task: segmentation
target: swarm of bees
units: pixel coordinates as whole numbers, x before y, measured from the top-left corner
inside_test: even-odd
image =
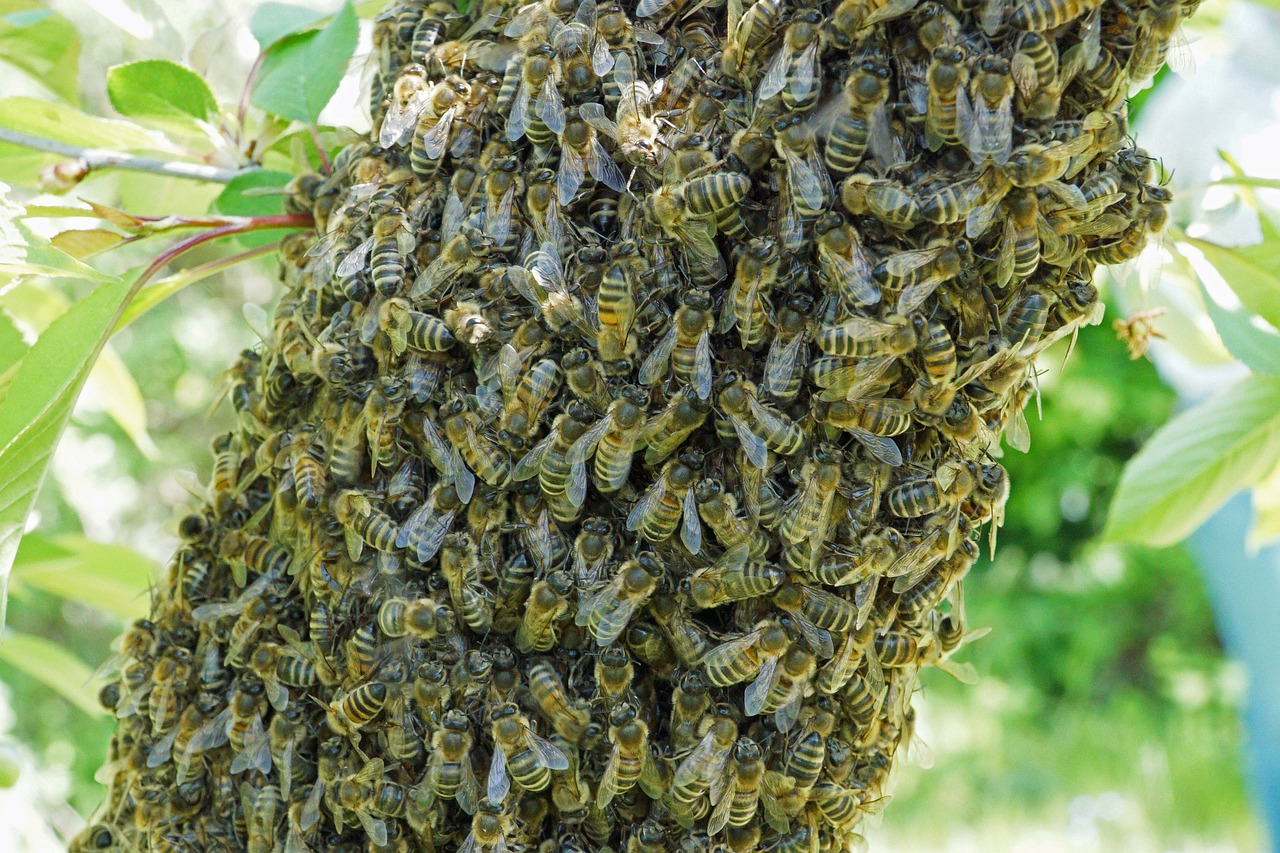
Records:
[[[1165,222],[1169,194],[1126,132],[1125,93],[1161,67],[1197,0],[845,0],[837,2],[644,0],[480,0],[460,14],[451,2],[395,1],[374,23],[373,133],[344,147],[328,173],[298,177],[288,203],[317,222],[282,246],[284,292],[266,348],[247,352],[228,376],[238,428],[218,439],[207,504],[182,522],[183,541],[149,618],[128,629],[101,700],[120,720],[105,773],[110,796],[73,851],[456,851],[471,853],[851,850],[860,821],[889,795],[898,749],[913,736],[916,675],[927,664],[969,680],[953,653],[981,633],[966,623],[962,587],[986,525],[992,550],[1009,488],[1000,443],[1026,451],[1036,355],[1100,315],[1094,268],[1132,259]]]

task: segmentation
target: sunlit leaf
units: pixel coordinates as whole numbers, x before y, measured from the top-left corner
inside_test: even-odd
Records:
[[[148,432],[146,406],[139,388],[128,368],[115,350],[108,345],[103,350],[93,368],[86,385],[85,396],[92,399],[111,419],[117,423],[144,456],[150,460],[158,457],[159,451]]]
[[[1229,309],[1222,306],[1202,286],[1202,294],[1210,317],[1223,344],[1231,354],[1255,372],[1280,375],[1280,334],[1242,306]]]
[[[1192,237],[1183,238],[1189,243],[1199,249],[1236,294],[1244,305],[1275,327],[1280,328],[1280,231],[1267,215],[1259,214],[1259,221],[1263,238],[1261,242],[1249,246],[1229,247]]]
[[[0,126],[42,138],[78,145],[128,152],[148,151],[180,156],[183,152],[158,133],[143,128],[131,122],[94,117],[69,106],[23,97],[0,98]]]
[[[0,3],[0,59],[32,76],[52,92],[72,104],[79,104],[79,62],[81,43],[75,27],[64,17],[48,9],[36,8],[14,10],[4,7],[14,5]]]
[[[22,208],[7,199],[8,187],[0,182],[0,271],[18,275],[40,275],[52,277],[68,277],[102,280],[106,277],[30,231],[24,223],[18,220],[22,213]]]
[[[253,91],[252,103],[276,116],[312,124],[316,123],[320,113],[337,90],[356,47],[359,28],[358,20],[350,3],[346,3],[325,27],[319,30],[292,35],[280,41],[267,53]]]
[[[0,625],[4,615],[4,587],[31,509],[55,447],[65,427],[88,372],[101,349],[129,290],[128,282],[109,279],[44,330],[23,361],[0,408]]]
[[[9,631],[0,642],[0,661],[25,674],[53,690],[89,716],[99,716],[105,713],[97,701],[94,687],[90,683],[93,679],[93,669],[57,643],[38,636]]]
[[[55,540],[29,533],[24,539],[16,557],[11,580],[15,588],[27,585],[66,599],[80,602],[127,621],[144,616],[149,608],[147,591],[155,576],[156,566],[151,560],[122,545],[93,542],[82,537],[59,537]]]
[[[122,115],[164,127],[188,131],[202,131],[217,118],[219,108],[216,99],[205,80],[189,68],[164,60],[146,60],[111,67],[107,76],[107,91],[113,107]]]
[[[1110,509],[1106,537],[1113,540],[1127,540],[1161,546],[1176,543],[1191,532],[1236,491],[1255,484],[1280,461],[1280,377],[1253,375],[1176,417],[1156,432],[1125,469]]]
[[[0,373],[7,371],[19,362],[25,355],[29,348],[22,333],[15,324],[13,319],[6,311],[0,310]]]
[[[211,211],[227,215],[250,216],[271,216],[284,214],[284,188],[292,178],[290,173],[262,170],[240,175],[230,181],[215,200]],[[249,247],[263,245],[279,238],[278,232],[264,231],[246,233],[237,237],[237,242]]]
[[[310,28],[327,18],[330,13],[321,12],[316,9],[278,2],[266,2],[255,8],[249,22],[249,29],[264,52],[282,39]]]
[[[115,247],[125,239],[123,235],[106,229],[74,229],[61,232],[53,236],[49,241],[53,246],[76,259],[83,259]]]

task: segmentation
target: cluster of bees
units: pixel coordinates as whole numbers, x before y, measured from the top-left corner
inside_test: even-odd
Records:
[[[1195,0],[845,0],[841,3],[541,0],[525,5],[479,0],[463,15],[450,3],[397,0],[374,25],[373,133],[346,146],[325,172],[296,179],[288,203],[315,216],[316,229],[282,246],[284,292],[266,348],[244,353],[229,382],[239,427],[218,439],[208,504],[182,522],[183,542],[148,619],[128,630],[102,701],[120,719],[106,771],[110,797],[73,851],[448,851],[483,853],[849,850],[860,820],[888,796],[895,755],[914,730],[910,699],[924,665],[970,676],[950,655],[968,639],[961,582],[979,556],[979,527],[998,527],[1009,487],[998,444],[1025,449],[1036,354],[1099,315],[1094,267],[1131,259],[1164,223],[1169,194],[1127,135],[1124,95],[1161,66]]]

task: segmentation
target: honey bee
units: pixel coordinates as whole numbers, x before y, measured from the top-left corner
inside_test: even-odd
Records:
[[[559,70],[553,48],[549,45],[542,45],[521,58],[517,57],[510,61],[520,63],[520,84],[511,103],[506,126],[506,138],[513,143],[519,140],[526,134],[534,115],[554,134],[561,134],[565,130],[567,119],[563,101],[557,87]]]
[[[884,259],[874,270],[875,277],[882,285],[898,288],[897,315],[907,315],[919,308],[937,288],[942,283],[958,276],[968,267],[973,249],[965,239],[936,238],[924,248],[899,252]]]
[[[271,624],[283,601],[278,587],[273,586],[284,571],[263,573],[251,583],[232,601],[207,603],[194,609],[191,616],[199,623],[213,622],[231,615],[238,617],[228,633],[226,660],[236,662],[255,640],[260,632]]]
[[[708,285],[724,277],[726,270],[724,262],[714,241],[715,219],[711,214],[695,214],[690,195],[685,193],[682,185],[660,187],[645,198],[643,206],[647,218],[678,243],[685,257],[695,284]]]
[[[604,809],[615,797],[628,791],[641,782],[647,793],[658,796],[662,793],[658,782],[649,745],[649,729],[647,724],[641,719],[635,706],[625,701],[614,706],[610,713],[608,737],[613,747],[602,777],[596,800],[597,808]]]
[[[829,175],[820,159],[813,131],[801,115],[793,115],[776,120],[773,126],[775,150],[786,166],[789,201],[800,214],[807,216],[818,215],[829,208],[834,197],[834,192]]]
[[[722,56],[722,66],[725,73],[747,85],[755,77],[757,55],[777,29],[781,19],[783,0],[755,0],[736,20],[732,20]]]
[[[1012,148],[1012,103],[1015,87],[1008,60],[998,56],[988,55],[980,59],[970,74],[970,92],[968,100],[958,100],[957,121],[961,136],[975,165],[982,165],[989,158],[999,165],[1003,165],[1008,161]]]
[[[804,377],[804,365],[808,362],[810,330],[813,308],[812,299],[804,293],[795,295],[775,313],[775,334],[765,358],[764,377],[760,390],[779,403],[792,403],[800,393]]]
[[[850,307],[875,305],[881,298],[880,288],[872,277],[872,267],[855,229],[839,213],[831,212],[822,216],[816,225],[818,258],[822,272]]]
[[[736,601],[767,595],[783,581],[784,575],[780,570],[760,562],[750,561],[748,549],[742,544],[729,549],[711,565],[697,570],[688,580],[688,595],[692,606],[698,608],[712,608]]]
[[[440,286],[460,275],[467,275],[476,271],[484,260],[492,255],[498,242],[491,236],[468,224],[464,224],[442,247],[439,255],[416,278],[408,293],[411,300],[423,300],[432,297]]]
[[[446,483],[436,483],[426,499],[409,517],[400,528],[396,538],[396,546],[406,550],[410,558],[423,566],[436,555],[464,506],[454,486]]]
[[[663,637],[680,662],[688,668],[693,668],[712,649],[712,643],[705,632],[687,613],[676,596],[664,593],[657,593],[650,599],[649,610]],[[635,630],[628,632],[628,643],[634,648],[633,642]]]
[[[636,278],[644,266],[638,247],[633,241],[625,241],[614,247],[597,296],[597,310],[599,325],[597,348],[606,371],[615,375],[629,373],[631,368],[629,358],[636,352],[637,340],[633,329],[636,313],[636,306],[633,295]]]
[[[525,791],[544,791],[551,782],[551,770],[567,770],[568,758],[559,748],[534,732],[528,720],[513,703],[503,703],[492,710],[491,717],[494,750],[487,787],[488,803],[503,803],[513,781]]]
[[[618,92],[614,118],[609,120],[603,105],[592,102],[581,104],[578,115],[590,126],[615,141],[624,160],[636,167],[656,167],[660,160],[659,139],[661,132],[657,121],[650,111],[653,93],[649,85],[637,79],[633,63],[628,54],[623,53],[616,56],[616,62],[610,73],[611,84]]]
[[[440,552],[440,569],[447,582],[453,607],[464,623],[477,632],[486,633],[492,627],[494,602],[493,592],[481,582],[479,553],[474,540],[468,533],[451,533],[445,536]]]
[[[571,698],[560,676],[552,666],[545,662],[537,662],[529,668],[529,691],[533,701],[539,711],[557,733],[572,743],[578,743],[585,733],[590,720],[590,711]]]
[[[663,461],[678,449],[688,437],[705,422],[711,407],[710,401],[699,397],[689,388],[683,387],[675,394],[671,395],[665,407],[646,422],[643,429],[642,441],[646,445],[645,462],[651,466]]]
[[[655,555],[645,552],[619,566],[610,582],[583,600],[579,606],[575,621],[579,626],[585,626],[601,647],[610,645],[621,636],[636,613],[648,600],[656,588],[663,569]]]
[[[842,0],[832,14],[831,25],[840,39],[846,42],[852,42],[861,37],[865,30],[878,24],[898,18],[911,12],[919,0]]]
[[[781,261],[776,242],[769,237],[756,237],[749,241],[739,256],[735,267],[733,285],[723,305],[717,331],[724,333],[737,326],[742,347],[756,347],[763,343],[767,336],[769,324],[769,296],[776,284]]]
[[[713,380],[710,350],[710,335],[715,321],[711,312],[712,302],[710,294],[705,291],[694,289],[681,295],[681,306],[676,310],[667,333],[656,345],[640,367],[639,380],[642,384],[656,384],[666,372],[668,360],[675,375],[689,384],[700,399],[709,399]]]
[[[500,800],[489,799],[481,801],[473,818],[471,831],[466,837],[459,848],[459,853],[507,853],[510,849],[506,840],[508,835],[515,835],[515,829],[511,814],[504,810]]]
[[[428,81],[427,68],[414,62],[402,70],[394,85],[390,104],[379,131],[379,144],[384,148],[402,145],[408,142],[418,116],[430,103],[431,85]]]
[[[455,799],[466,814],[475,814],[480,798],[480,786],[475,774],[472,759],[473,736],[467,716],[458,709],[451,709],[444,714],[440,727],[433,733],[431,741],[431,760],[424,783],[431,798]]]
[[[725,548],[731,550],[739,546],[746,547],[751,558],[759,560],[764,558],[770,546],[768,537],[752,520],[741,516],[738,511],[738,503],[735,495],[725,492],[723,484],[718,480],[707,478],[697,484],[695,492],[699,513],[703,520],[712,530],[718,542]]]
[[[562,357],[560,366],[565,372],[566,384],[575,396],[598,413],[603,414],[609,406],[610,399],[603,366],[600,361],[594,359],[586,348],[577,348],[568,352]]]
[[[877,60],[868,59],[860,63],[847,78],[842,93],[842,99],[835,103],[838,113],[831,124],[824,153],[824,162],[836,174],[845,175],[855,171],[869,149],[882,165],[896,162],[893,137],[886,108],[891,72],[887,65]]]
[[[270,745],[263,723],[266,702],[263,696],[264,686],[260,681],[242,678],[233,690],[228,704],[230,719],[226,729],[229,744],[236,753],[229,766],[234,775],[249,769],[256,769],[265,775],[270,773],[272,765]]]
[[[348,551],[352,560],[360,560],[365,544],[379,552],[391,552],[397,549],[396,542],[400,533],[399,527],[391,517],[375,508],[369,497],[360,492],[350,490],[339,493],[333,500],[334,515],[342,525]]]
[[[557,196],[561,207],[570,206],[588,172],[598,182],[617,192],[622,192],[626,187],[626,179],[597,136],[597,130],[582,117],[574,117],[567,122],[565,130],[561,135],[561,156],[556,180]]]
[[[758,99],[762,102],[781,94],[783,103],[790,109],[797,111],[807,110],[815,104],[820,93],[821,69],[819,61],[819,47],[823,17],[817,10],[795,12],[784,33],[782,45],[767,67],[758,90]]]
[[[856,173],[846,178],[841,186],[841,201],[849,212],[856,215],[870,214],[882,223],[892,228],[907,229],[914,227],[922,217],[921,203],[906,186],[892,179],[875,177],[868,174]]]
[[[613,526],[603,518],[587,518],[582,524],[578,535],[575,539],[573,561],[573,577],[576,583],[590,589],[595,589],[600,585],[605,566],[614,553]]]
[[[684,757],[677,767],[667,796],[674,816],[681,825],[688,827],[706,810],[707,805],[702,799],[713,787],[723,797],[728,787],[724,779],[738,734],[738,726],[731,716],[717,715],[702,738],[689,754]]]
[[[751,463],[764,470],[768,465],[768,450],[784,455],[793,455],[804,446],[806,439],[802,428],[786,416],[773,410],[760,400],[754,383],[731,371],[722,376],[723,387],[718,400],[720,408]]]
[[[632,459],[644,432],[644,413],[648,395],[632,385],[622,389],[621,396],[612,402],[605,415],[575,442],[566,457],[573,468],[570,481],[569,500],[580,507],[585,497],[585,462],[595,454],[594,472],[596,488],[605,493],[616,492],[625,484],[631,469]]]
[[[479,415],[469,409],[462,396],[457,396],[440,409],[440,414],[444,421],[445,435],[449,442],[461,456],[471,470],[485,482],[492,486],[505,487],[510,481],[512,473],[512,463],[506,451],[484,434]]]
[[[1043,32],[1054,29],[1075,19],[1100,5],[1099,0],[1033,0],[1017,6],[1014,10],[1010,20],[1014,27],[1035,32]]]
[[[680,526],[681,540],[691,553],[696,554],[701,550],[702,533],[693,487],[698,479],[703,463],[702,454],[694,450],[683,452],[677,460],[668,461],[659,476],[632,509],[627,520],[627,530],[637,531],[650,542],[662,543],[675,534],[676,528]]]

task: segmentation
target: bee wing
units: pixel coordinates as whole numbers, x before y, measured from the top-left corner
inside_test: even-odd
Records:
[[[1006,424],[1004,431],[1004,436],[1009,446],[1023,453],[1028,452],[1030,445],[1030,433],[1029,426],[1024,409],[1016,409],[1011,415]]]
[[[692,384],[699,399],[704,400],[710,399],[713,379],[710,340],[710,330],[704,330],[695,348],[694,370],[692,376]]]
[[[536,0],[532,2],[522,5],[503,29],[503,35],[512,38],[519,38],[529,33],[545,14],[546,6],[541,0]]]
[[[805,642],[814,652],[816,656],[826,659],[833,657],[835,653],[833,638],[830,632],[814,623],[806,617],[797,613],[793,613],[797,625]]]
[[[782,705],[775,711],[773,717],[775,726],[780,732],[787,733],[798,723],[803,696],[803,686],[798,684],[791,689]]]
[[[896,577],[893,588],[895,593],[901,593],[911,588],[924,578],[937,562],[945,556],[935,546],[947,531],[943,528],[939,527],[923,537],[894,563],[885,574],[890,577]]]
[[[666,493],[666,477],[658,477],[632,509],[628,515],[626,523],[626,530],[633,531],[640,529],[646,517],[654,508],[660,504]]]
[[[759,423],[765,433],[782,432],[788,431],[793,425],[790,421],[773,411],[758,400],[755,394],[747,395],[747,402],[752,414]]]
[[[513,472],[513,479],[518,482],[530,479],[537,474],[548,451],[555,442],[557,435],[553,429],[529,451],[524,454],[517,463]]]
[[[283,712],[287,706],[289,701],[289,695],[287,690],[276,679],[265,679],[264,682],[265,691],[272,708],[279,712]]]
[[[896,309],[900,314],[907,315],[918,309],[932,295],[944,278],[938,275],[930,275],[903,288],[898,299]]]
[[[564,207],[570,204],[582,184],[582,178],[586,176],[585,161],[579,153],[570,145],[561,145],[561,161],[556,173],[556,196]]]
[[[891,277],[902,278],[932,262],[944,251],[946,247],[933,247],[899,252],[887,258],[884,263],[884,269]]]
[[[805,204],[808,211],[822,211],[826,206],[826,202],[833,192],[829,176],[824,167],[808,158],[799,155],[789,149],[784,149],[785,159],[789,167],[793,193],[797,194]]]
[[[511,343],[505,343],[501,349],[499,359],[499,376],[504,400],[508,406],[515,405],[517,392],[523,369],[523,364],[519,354]]]
[[[749,425],[740,418],[733,415],[727,415],[728,419],[733,427],[749,461],[759,469],[764,470],[768,468],[768,449],[763,439],[753,433]]]
[[[423,136],[423,149],[429,159],[436,160],[442,157],[448,145],[451,134],[452,125],[458,108],[454,106],[445,111],[431,128],[426,131]]]
[[[874,435],[852,426],[850,431],[876,459],[892,467],[902,467],[903,459],[900,450],[892,438]]]
[[[512,214],[515,194],[515,187],[511,186],[496,203],[486,204],[485,217],[485,233],[492,237],[499,244],[505,242],[511,233]]]
[[[681,540],[690,553],[696,555],[700,553],[702,542],[702,529],[693,488],[689,488],[682,502],[682,515]]]
[[[528,538],[532,546],[532,556],[538,567],[544,571],[550,570],[553,562],[554,549],[551,534],[550,524],[547,511],[543,510],[539,514],[534,524],[530,526]]]
[[[592,69],[598,77],[603,78],[614,68],[615,60],[608,43],[605,39],[597,37],[594,43],[591,56]]]
[[[919,0],[888,0],[888,2],[871,12],[864,18],[862,26],[864,30],[878,23],[902,16],[913,9]]]
[[[178,732],[176,724],[170,731],[156,742],[149,751],[146,763],[147,768],[154,768],[167,763],[170,759],[172,747]]]
[[[636,9],[636,13],[637,17],[651,17],[658,14],[671,5],[674,0],[639,0]]]
[[[543,90],[539,97],[538,102],[539,115],[543,122],[554,134],[561,134],[565,128],[567,119],[565,108],[552,74],[548,75],[543,84]]]
[[[670,357],[675,348],[678,341],[678,331],[673,320],[667,332],[643,362],[639,370],[638,381],[644,385],[653,385],[660,381],[665,375]]]
[[[619,749],[615,746],[612,751],[608,760],[597,791],[596,804],[597,808],[603,809],[610,803],[617,792],[619,767],[621,757]]]
[[[319,822],[320,818],[319,808],[324,789],[324,784],[318,781],[313,783],[299,815],[299,826],[303,832],[307,832]]]
[[[525,134],[528,124],[528,113],[531,96],[525,81],[522,79],[516,94],[513,99],[508,117],[506,128],[506,134],[508,141],[515,142],[521,139]],[[513,62],[519,62],[518,57],[513,57]]]
[[[567,770],[569,766],[569,760],[565,753],[552,742],[528,730],[529,743],[540,765],[554,771],[560,771]]]
[[[376,845],[385,846],[388,840],[386,823],[380,819],[374,817],[363,809],[356,809],[355,813],[370,840]]]
[[[815,40],[812,44],[798,55],[795,59],[795,66],[786,85],[786,91],[798,102],[805,102],[818,84],[817,64],[819,44],[819,40]]]
[[[1012,151],[1012,138],[1013,120],[1011,106],[1012,95],[1007,92],[994,107],[989,106],[985,98],[979,97],[976,105],[975,126],[979,140],[978,147],[983,156],[990,156],[997,164],[1002,165],[1008,161]]]
[[[860,247],[849,257],[829,250],[819,244],[821,259],[829,266],[832,277],[836,279],[841,291],[852,294],[854,304],[861,306],[873,305],[879,302],[881,298],[880,286],[873,279],[871,266]]]
[[[621,170],[597,138],[593,137],[591,143],[591,150],[587,160],[589,170],[593,177],[599,182],[617,192],[623,192],[626,187],[626,179]]]
[[[905,161],[906,157],[902,144],[891,126],[887,110],[882,103],[871,113],[868,147],[879,165],[884,169],[888,169]]]
[[[972,663],[965,662],[959,662],[943,659],[939,659],[933,662],[936,667],[962,683],[969,685],[979,683],[979,673]]]
[[[762,79],[757,94],[759,104],[781,93],[786,86],[790,61],[789,51],[784,43],[775,53],[768,66]]]
[[[800,356],[806,342],[804,334],[798,334],[779,346],[780,337],[775,337],[766,357],[762,387],[768,392],[776,395],[784,390],[801,362]]]
[[[1007,286],[1012,279],[1015,266],[1018,230],[1012,218],[1005,221],[1001,238],[998,245],[995,280],[998,287],[1002,289]]]
[[[503,746],[495,744],[487,784],[487,797],[491,803],[502,803],[510,791],[511,783],[507,769],[507,757]]]
[[[379,144],[384,148],[402,145],[409,141],[418,117],[430,101],[429,89],[424,88],[413,95],[404,105],[399,104],[394,97],[379,130]]]
[[[755,680],[745,689],[743,710],[749,716],[755,716],[761,713],[768,695],[772,688],[777,672],[778,657],[772,656],[765,660]]]
[[[478,808],[480,797],[480,786],[469,755],[464,758],[462,765],[462,778],[455,797],[456,801],[466,814],[474,814]]]
[[[595,450],[601,438],[612,423],[612,417],[606,416],[594,424],[577,440],[570,447],[566,454],[566,460],[572,465],[579,465],[585,463]]]
[[[714,807],[708,820],[707,829],[708,835],[713,836],[724,828],[728,822],[735,797],[730,792],[736,784],[736,773],[732,770],[716,779],[717,784],[712,787],[712,801]]]
[[[369,236],[345,254],[342,260],[338,265],[336,273],[339,277],[345,277],[355,275],[367,269],[371,250],[374,243],[374,236]]]
[[[474,831],[471,831],[466,837],[459,848],[458,853],[477,853],[478,847],[475,836]]]
[[[613,120],[607,117],[604,107],[600,103],[589,102],[579,106],[579,115],[588,125],[614,139],[617,139],[617,125]]]

